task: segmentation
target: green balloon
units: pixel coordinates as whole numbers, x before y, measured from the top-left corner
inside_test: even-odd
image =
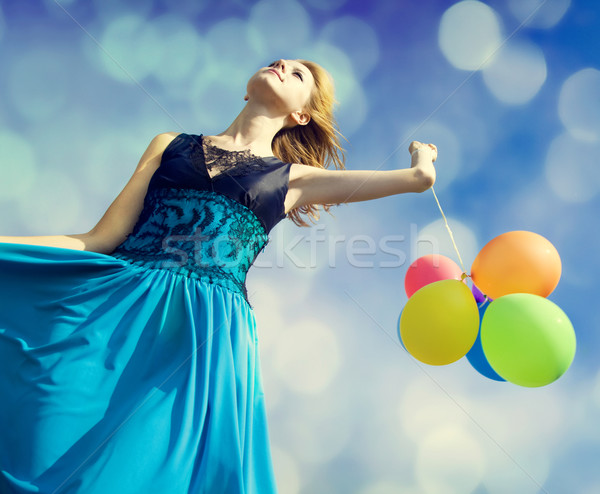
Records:
[[[491,302],[482,319],[481,332],[481,341],[486,358],[494,370],[504,379],[518,385],[528,387],[539,387],[552,383],[564,374],[573,361],[576,348],[576,339],[573,327],[567,316],[556,304],[541,296],[527,293],[516,293],[499,297]]]

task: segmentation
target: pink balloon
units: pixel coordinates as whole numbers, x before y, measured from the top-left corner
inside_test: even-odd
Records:
[[[408,297],[424,286],[434,282],[449,279],[461,280],[463,272],[459,266],[451,259],[442,255],[426,255],[415,260],[408,268],[405,278],[405,289]]]

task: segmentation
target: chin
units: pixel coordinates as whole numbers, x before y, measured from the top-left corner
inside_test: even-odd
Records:
[[[286,101],[271,85],[266,86],[261,84],[259,87],[255,87],[249,88],[248,94],[251,100],[257,103],[259,103],[270,108],[276,108],[284,110],[289,106]]]

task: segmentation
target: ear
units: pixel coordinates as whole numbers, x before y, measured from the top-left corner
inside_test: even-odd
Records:
[[[305,112],[299,110],[290,114],[290,118],[298,125],[305,125],[309,123],[311,118],[309,114]]]

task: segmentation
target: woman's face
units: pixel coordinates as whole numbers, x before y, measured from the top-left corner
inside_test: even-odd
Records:
[[[314,77],[306,66],[294,60],[277,60],[268,66],[262,68],[249,80],[247,88],[249,98],[266,105],[285,114],[304,110],[310,99],[315,84]]]

